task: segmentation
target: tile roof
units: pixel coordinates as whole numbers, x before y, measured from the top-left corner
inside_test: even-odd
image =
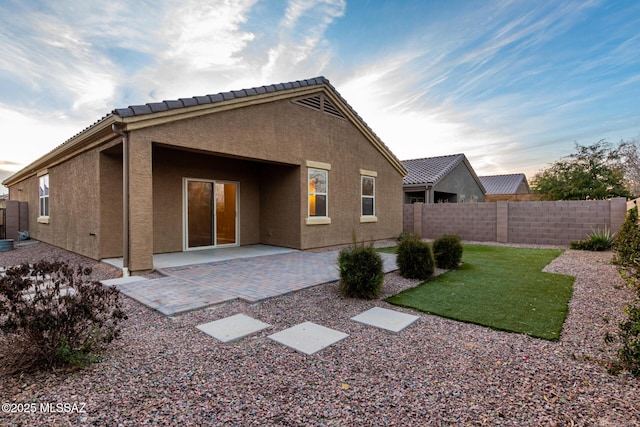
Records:
[[[424,184],[430,184],[434,185],[443,178],[461,162],[465,160],[464,153],[444,156],[406,160],[400,161],[408,171],[408,175],[403,178],[403,185]]]
[[[293,89],[302,87],[326,85],[332,88],[337,95],[336,90],[324,76],[320,76],[314,78],[251,88],[218,93],[202,96],[196,96],[188,98],[181,98],[177,100],[172,100],[135,105],[129,106],[125,108],[117,108],[112,111],[113,114],[123,118],[137,116],[199,105],[210,104],[241,98]],[[345,100],[340,97],[343,102],[348,105]],[[353,108],[349,107],[354,114]]]
[[[528,191],[529,188],[527,180],[525,175],[521,173],[518,174],[510,174],[486,176],[479,177],[486,190],[486,194],[517,194],[520,185],[524,182]]]

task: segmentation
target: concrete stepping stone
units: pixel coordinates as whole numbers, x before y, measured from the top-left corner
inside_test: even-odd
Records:
[[[304,354],[311,355],[348,337],[348,334],[335,330],[310,322],[305,322],[268,336],[268,338]]]
[[[271,327],[271,325],[250,317],[243,314],[237,314],[218,320],[196,326],[196,328],[220,341],[225,343],[233,341],[262,330]]]
[[[144,281],[148,280],[147,278],[139,276],[130,276],[126,277],[122,277],[113,279],[108,279],[100,281],[103,285],[111,286],[115,286]]]
[[[350,319],[363,324],[387,330],[396,333],[407,327],[420,318],[417,316],[404,313],[379,307],[375,307]]]

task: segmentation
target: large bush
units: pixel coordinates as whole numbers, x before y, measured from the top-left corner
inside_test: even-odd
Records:
[[[25,264],[7,269],[4,276],[0,278],[0,330],[3,334],[0,340],[0,368],[7,373],[57,366],[74,365],[81,366],[95,359],[92,353],[116,338],[119,332],[118,323],[127,317],[120,307],[118,291],[114,288],[103,287],[100,283],[88,281],[92,269],[79,267],[75,270],[64,263],[41,261],[32,266]]]
[[[624,268],[630,270],[631,274],[637,278],[640,278],[640,227],[638,224],[638,206],[628,211],[625,221],[618,232],[613,248],[615,252],[615,262]]]
[[[433,243],[433,253],[436,266],[443,269],[453,269],[457,268],[462,259],[463,249],[460,237],[456,235],[443,235],[435,240]]]
[[[617,342],[620,346],[617,351],[618,361],[609,367],[610,373],[618,373],[623,370],[627,370],[636,377],[640,377],[640,293],[635,301],[629,305],[624,310],[628,317],[626,321],[619,323],[617,337],[608,333],[605,337],[605,341],[610,344]]]
[[[399,243],[397,250],[397,262],[401,275],[406,278],[425,280],[432,276],[434,269],[434,261],[432,252],[428,243],[421,241],[419,236],[412,234]]]
[[[377,298],[381,290],[384,279],[383,261],[380,255],[376,252],[372,246],[359,245],[354,243],[353,245],[340,251],[338,258],[340,277],[339,287],[343,295],[350,297],[368,299],[373,299]]]
[[[635,376],[640,377],[640,289],[636,289],[637,293],[635,301],[623,309],[628,318],[619,324],[617,336],[607,334],[604,340],[610,343],[618,342],[620,346],[617,353],[619,361],[610,367],[611,372],[616,373],[625,369]],[[631,283],[637,285],[640,278],[640,227],[638,223],[638,207],[634,208],[628,211],[626,219],[619,231],[614,245],[615,261],[621,266],[621,274],[627,275]]]

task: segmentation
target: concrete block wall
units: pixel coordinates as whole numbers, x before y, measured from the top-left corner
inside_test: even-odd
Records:
[[[523,202],[509,203],[509,243],[556,244],[567,244],[572,241],[585,239],[592,230],[611,228],[610,201],[573,201],[533,202],[529,203]]]
[[[436,238],[444,234],[458,234],[463,240],[478,241],[494,241],[496,237],[496,203],[491,203],[446,204],[414,204],[413,226],[408,231],[420,234],[426,238]],[[421,234],[416,230],[422,229]]]
[[[474,241],[495,241],[505,243],[514,243],[566,245],[573,241],[585,239],[592,230],[607,228],[616,232],[624,221],[626,213],[626,201],[623,197],[610,200],[596,201],[513,202],[476,203],[462,204],[417,204],[405,206],[404,231],[417,233],[426,238],[436,238],[444,234],[458,234],[463,240]]]

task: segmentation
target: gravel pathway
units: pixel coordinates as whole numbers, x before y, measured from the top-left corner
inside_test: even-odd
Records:
[[[615,353],[602,342],[606,331],[615,332],[624,307],[634,296],[609,263],[612,253],[594,253],[568,250],[545,269],[551,272],[575,275],[577,279],[561,341],[551,342],[512,333],[506,333],[395,307],[381,301],[364,301],[341,298],[335,283],[304,290],[251,305],[236,301],[169,319],[129,299],[124,300],[129,319],[124,325],[122,337],[111,345],[103,362],[75,372],[4,377],[0,379],[0,403],[69,403],[70,413],[41,412],[14,414],[0,413],[0,425],[103,425],[116,426],[163,425],[235,425],[239,426],[348,425],[488,425],[493,426],[584,425],[617,426],[640,425],[640,381],[628,375],[610,376],[603,365]],[[266,338],[269,334],[307,320],[348,333],[350,337],[312,356],[301,355]],[[223,344],[197,330],[194,326],[241,312],[273,325],[270,329],[233,343]],[[375,305],[418,315],[421,319],[397,335],[348,320]],[[94,263],[43,244],[0,254],[0,265],[41,257],[69,256],[73,262]],[[393,273],[386,275],[383,298],[416,284]],[[101,265],[94,274],[110,277],[118,276],[118,271]]]

